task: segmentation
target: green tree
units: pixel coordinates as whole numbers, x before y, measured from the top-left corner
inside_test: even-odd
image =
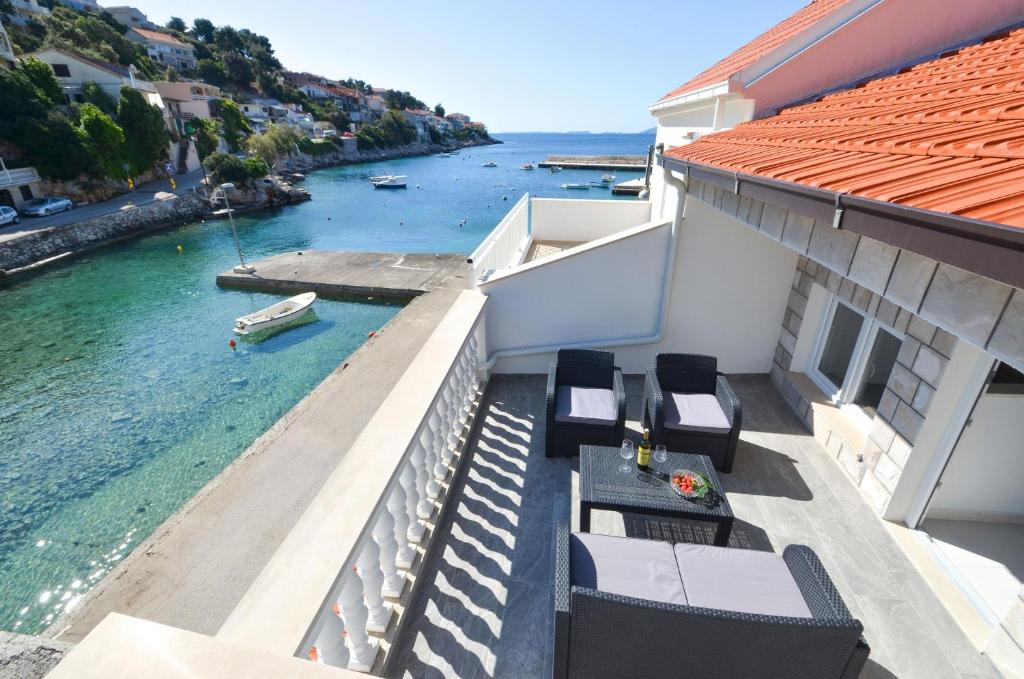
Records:
[[[117,110],[117,102],[97,83],[93,81],[87,81],[81,85],[81,94],[85,103],[94,105],[109,116],[115,115]]]
[[[224,67],[220,62],[213,59],[200,59],[197,63],[196,70],[198,77],[202,81],[217,87],[224,87],[228,81],[227,73]]]
[[[124,85],[121,90],[117,119],[124,132],[125,140],[125,159],[129,166],[131,174],[138,175],[152,168],[156,161],[167,158],[167,148],[169,141],[169,135],[160,109],[148,103],[140,92]]]
[[[183,33],[187,31],[187,27],[183,19],[176,17],[172,16],[166,24],[166,28],[176,32]]]
[[[17,125],[18,129],[16,133],[22,152],[21,160],[27,165],[34,166],[42,176],[56,180],[72,180],[95,170],[95,160],[89,152],[80,132],[73,126],[66,116],[55,111],[50,111],[40,120],[21,119]]]
[[[383,95],[386,106],[390,109],[398,110],[413,109],[422,109],[426,108],[425,104],[406,91],[389,90]]]
[[[215,25],[210,21],[203,18],[196,18],[193,22],[192,33],[197,39],[205,43],[210,43],[214,41]]]
[[[52,66],[34,57],[27,57],[22,60],[22,71],[28,79],[45,97],[51,105],[56,106],[64,104],[64,96],[60,85],[56,78]]]
[[[230,154],[219,152],[215,152],[209,155],[203,163],[212,176],[214,183],[234,182],[241,183],[247,180],[248,174],[243,161]]]
[[[249,88],[254,78],[253,70],[249,62],[245,57],[238,53],[232,51],[223,54],[223,63],[228,80],[239,87],[245,89]]]
[[[288,126],[278,125],[269,125],[264,133],[252,135],[248,138],[246,145],[249,152],[264,161],[267,165],[272,167],[278,159],[285,157],[290,154],[301,137]]]
[[[227,99],[221,101],[219,114],[223,125],[223,136],[230,150],[235,153],[241,149],[243,139],[252,133],[252,129],[248,121],[234,101]]]
[[[441,117],[445,117],[446,113],[445,109],[441,103],[435,105],[433,111],[435,116]]]
[[[218,143],[218,139],[219,125],[215,120],[198,118],[193,121],[195,127],[195,131],[194,135],[196,143],[197,152],[201,161],[203,161],[216,150]]]
[[[111,178],[123,178],[125,174],[122,165],[125,142],[124,131],[111,117],[94,104],[86,103],[81,108],[79,113],[80,129],[86,146],[102,172],[95,172],[95,176]]]

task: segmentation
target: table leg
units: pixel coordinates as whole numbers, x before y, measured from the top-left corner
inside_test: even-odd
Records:
[[[714,542],[714,546],[727,547],[733,523],[732,519],[729,520],[720,522],[717,525]]]
[[[589,503],[581,503],[580,505],[579,524],[580,532],[586,533],[590,533],[590,515],[591,509]]]

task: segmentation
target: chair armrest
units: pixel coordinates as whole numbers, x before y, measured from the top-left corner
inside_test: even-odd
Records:
[[[613,389],[617,405],[616,434],[617,438],[621,438],[624,434],[624,430],[626,417],[626,394],[624,386],[624,382],[621,369],[616,367],[613,371]]]
[[[803,545],[788,545],[783,552],[783,557],[814,619],[854,620],[817,555],[811,548]]]
[[[664,423],[664,404],[662,392],[655,367],[646,369],[644,392],[644,403],[643,410],[646,415],[652,429],[652,436],[660,438]]]
[[[730,427],[735,433],[740,429],[742,417],[742,405],[725,376],[719,375],[716,379],[716,390],[715,395],[723,411],[730,423]]]
[[[546,391],[546,405],[545,452],[546,456],[550,457],[554,455],[553,446],[554,448],[555,404],[555,399],[557,383],[557,362],[551,362],[549,367]]]
[[[554,538],[555,542],[553,551],[554,559],[554,652],[553,675],[554,679],[565,679],[568,674],[568,655],[570,624],[570,610],[571,588],[570,565],[569,524],[561,519],[556,525]]]

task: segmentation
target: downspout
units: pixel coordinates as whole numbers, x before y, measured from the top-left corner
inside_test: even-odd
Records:
[[[531,346],[500,350],[490,354],[486,362],[480,366],[480,370],[489,370],[501,358],[550,353],[566,347],[581,348],[604,348],[643,345],[659,342],[662,338],[669,309],[676,251],[684,215],[686,192],[686,181],[677,179],[667,167],[663,167],[663,175],[666,183],[676,188],[677,202],[675,213],[672,221],[669,246],[666,250],[661,289],[659,314],[654,334],[642,336],[602,339]]]

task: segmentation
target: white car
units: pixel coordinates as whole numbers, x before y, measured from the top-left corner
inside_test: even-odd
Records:
[[[20,222],[20,218],[16,210],[7,206],[0,206],[0,225],[17,224]]]
[[[56,212],[63,211],[70,211],[73,207],[73,203],[67,198],[56,196],[34,199],[25,203],[21,209],[21,214],[25,216],[48,216]]]

